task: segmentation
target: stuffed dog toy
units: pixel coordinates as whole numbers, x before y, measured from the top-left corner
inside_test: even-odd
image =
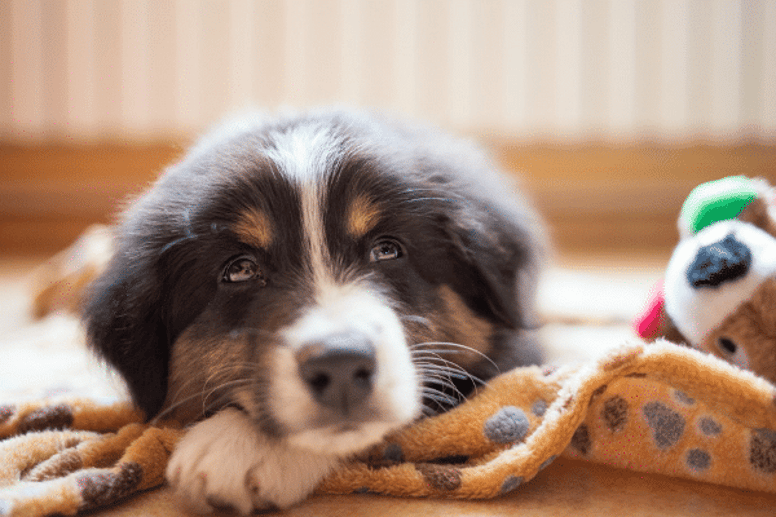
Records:
[[[662,337],[711,353],[776,383],[776,205],[773,188],[764,180],[753,180],[738,175],[707,183],[696,188],[688,197],[682,209],[678,224],[681,239],[668,264],[664,284],[650,304],[647,314],[637,322],[638,332],[647,341]]]

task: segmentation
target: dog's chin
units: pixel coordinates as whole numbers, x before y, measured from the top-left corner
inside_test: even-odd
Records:
[[[343,458],[360,452],[379,443],[387,434],[400,428],[408,422],[371,422],[358,424],[344,423],[324,428],[315,429],[298,432],[288,436],[287,441],[290,447],[309,451],[316,454],[323,452],[332,456]]]

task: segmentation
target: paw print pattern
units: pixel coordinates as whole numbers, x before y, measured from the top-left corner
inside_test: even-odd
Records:
[[[544,416],[548,407],[548,405],[546,401],[542,399],[538,399],[532,406],[531,411],[535,416],[540,417]]]
[[[592,443],[591,444],[590,433],[587,424],[582,424],[577,429],[571,439],[571,447],[577,450],[583,455],[587,455],[590,450]]]
[[[504,481],[502,485],[500,490],[500,494],[506,494],[513,491],[517,488],[524,482],[524,477],[520,476],[509,475]]]
[[[752,434],[750,445],[750,450],[749,459],[752,466],[756,471],[768,474],[776,473],[776,431],[765,429],[757,429]]]
[[[694,393],[673,387],[666,383],[647,377],[626,376],[615,382],[609,383],[606,390],[595,389],[583,422],[575,429],[565,452],[566,456],[600,462],[617,467],[635,469],[650,465],[650,460],[654,459],[664,466],[665,472],[708,481],[723,478],[733,465],[741,465],[752,479],[758,479],[765,489],[776,481],[776,429],[747,429],[732,417],[712,406],[707,406],[703,398]]]
[[[711,437],[719,435],[722,431],[722,426],[715,420],[711,417],[703,417],[698,420],[698,427],[701,432],[705,435]]]
[[[676,444],[683,435],[685,426],[685,421],[682,415],[660,402],[651,402],[643,406],[643,413],[651,430],[654,441],[658,448],[662,449],[666,449]]]
[[[686,457],[686,464],[692,469],[698,471],[704,471],[710,467],[711,461],[711,457],[709,453],[701,449],[696,448],[688,450]]]
[[[524,442],[528,435],[531,428],[531,423],[526,411],[518,407],[512,406],[504,406],[487,419],[483,427],[483,435],[493,443],[515,446]],[[515,490],[527,480],[525,476],[510,474],[504,478],[498,494],[506,494]],[[529,405],[531,414],[535,417],[540,419],[545,416],[549,406],[546,400],[539,398]],[[541,471],[554,461],[557,456],[553,455],[540,464],[537,470]]]
[[[606,400],[604,404],[601,416],[609,430],[614,433],[621,431],[627,422],[629,406],[626,400],[619,396],[615,396]]]
[[[505,406],[485,422],[483,433],[491,441],[501,444],[505,444],[519,442],[523,440],[528,432],[530,425],[528,418],[522,409],[512,406]]]
[[[423,477],[428,484],[434,489],[441,492],[446,492],[453,491],[460,487],[461,483],[461,471],[457,468],[443,465],[427,464],[418,464],[415,468]]]

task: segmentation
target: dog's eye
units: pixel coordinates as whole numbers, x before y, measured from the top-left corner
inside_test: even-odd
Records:
[[[249,257],[239,257],[228,264],[225,269],[223,276],[223,282],[236,283],[243,282],[255,279],[259,279],[264,283],[264,279],[261,271],[257,263]]]
[[[392,239],[384,239],[377,242],[372,248],[369,255],[370,262],[377,262],[397,259],[403,256],[404,252],[400,244]]]

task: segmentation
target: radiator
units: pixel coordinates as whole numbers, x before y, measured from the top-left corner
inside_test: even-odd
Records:
[[[230,0],[1,0],[0,9],[0,138],[9,141],[178,138],[199,131],[227,113],[249,106],[268,108],[339,104],[369,106],[410,115],[463,131],[525,139],[613,140],[740,139],[776,140],[776,2],[769,0]]]

